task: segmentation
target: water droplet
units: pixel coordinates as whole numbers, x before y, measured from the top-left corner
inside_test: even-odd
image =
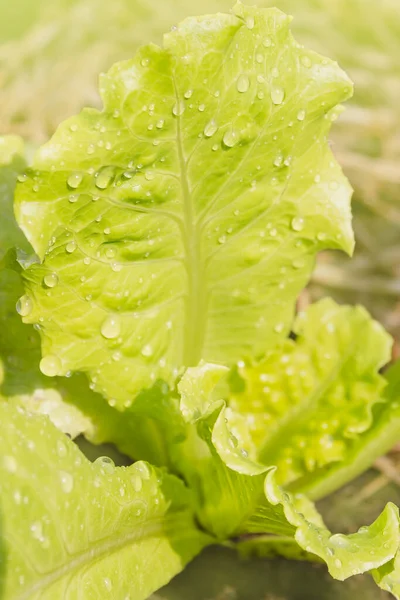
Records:
[[[113,473],[115,469],[115,465],[113,461],[110,457],[104,456],[100,457],[98,457],[94,462],[94,464],[98,466],[105,472],[109,474]]]
[[[200,104],[198,108],[198,109],[200,112],[204,112],[205,108],[205,104]]]
[[[22,183],[23,181],[24,183],[27,179],[27,175],[25,174],[20,174],[19,176],[18,174],[17,180]]]
[[[244,93],[248,91],[250,86],[250,82],[249,78],[246,74],[242,74],[238,77],[236,85],[237,89],[240,93]]]
[[[193,92],[194,91],[190,89],[188,90],[184,93],[184,96],[186,99],[190,99],[192,96]]]
[[[291,226],[293,230],[299,232],[303,230],[304,226],[304,219],[301,217],[294,217],[291,222]]]
[[[134,489],[137,493],[141,491],[143,484],[141,477],[138,475],[134,475],[132,478],[132,484]]]
[[[230,148],[234,146],[238,143],[239,139],[237,132],[233,129],[229,129],[224,133],[223,138],[223,142],[226,147]]]
[[[277,333],[281,333],[283,331],[284,327],[284,323],[279,323],[275,325],[274,330]]]
[[[162,129],[164,125],[165,121],[162,119],[161,119],[157,121],[156,126],[158,129]]]
[[[145,67],[148,66],[150,62],[149,58],[143,58],[141,61],[141,66]]]
[[[24,295],[17,301],[16,308],[17,311],[20,316],[25,317],[29,315],[32,312],[33,308],[33,303],[30,297],[26,295]]]
[[[304,67],[309,68],[311,67],[312,63],[311,59],[308,56],[304,55],[301,58],[301,63]]]
[[[66,493],[71,493],[73,489],[74,485],[74,480],[73,476],[69,473],[64,471],[60,471],[60,478],[62,490]]]
[[[255,24],[255,20],[253,16],[250,16],[246,17],[246,25],[249,30],[253,29]]]
[[[149,357],[153,355],[153,350],[151,346],[147,344],[147,345],[144,346],[141,351],[142,355],[146,357]]]
[[[110,184],[112,180],[114,175],[114,171],[113,167],[105,167],[97,173],[95,180],[95,184],[97,188],[102,189],[106,189]]]
[[[257,54],[256,55],[256,62],[260,64],[263,62],[264,58],[263,54],[259,53]]]
[[[272,102],[276,105],[278,105],[282,104],[283,100],[284,100],[285,94],[283,89],[279,87],[273,87],[271,91],[271,98]]]
[[[59,440],[57,442],[57,446],[56,450],[59,457],[62,458],[66,456],[67,454],[67,447],[65,443],[63,441]]]
[[[87,256],[83,259],[83,261],[85,265],[89,265],[91,262],[91,258]]]
[[[53,355],[45,355],[41,360],[39,366],[41,372],[45,375],[51,377],[57,376],[61,369],[61,361],[57,356]]]
[[[217,132],[218,128],[218,126],[215,120],[214,119],[209,122],[206,125],[204,129],[204,135],[207,137],[211,137]]]
[[[335,567],[339,569],[342,568],[342,563],[340,559],[338,558],[336,558],[334,562]]]
[[[306,115],[306,111],[303,109],[299,111],[297,115],[297,119],[300,121],[304,121]]]
[[[101,333],[105,338],[109,339],[113,339],[117,337],[120,333],[121,328],[119,323],[118,317],[110,315],[103,322],[101,326]]]
[[[183,114],[185,110],[185,106],[183,102],[182,101],[178,101],[173,107],[172,112],[175,116],[180,116]]]
[[[76,243],[73,241],[69,242],[68,242],[66,246],[66,252],[69,253],[73,253],[76,249]]]
[[[69,195],[68,200],[71,203],[76,203],[78,201],[79,197],[79,196],[80,195],[76,194],[71,195],[73,194]]]
[[[72,189],[76,189],[82,182],[83,178],[83,174],[79,172],[73,172],[68,176],[67,183],[68,187]]]
[[[263,43],[264,47],[268,48],[271,47],[272,43],[272,41],[270,37],[266,37],[265,39],[264,37]]]
[[[34,538],[40,541],[44,541],[43,530],[43,525],[41,521],[36,521],[31,524],[31,525],[30,529]]]
[[[45,285],[50,288],[55,288],[53,287],[57,286],[59,280],[57,274],[55,273],[51,273],[46,275],[45,275],[43,279]]]
[[[107,591],[111,592],[113,586],[111,580],[108,578],[104,578],[103,580],[105,588],[107,589]]]
[[[3,463],[6,470],[11,473],[15,473],[17,470],[17,463],[16,459],[12,456],[4,456]]]

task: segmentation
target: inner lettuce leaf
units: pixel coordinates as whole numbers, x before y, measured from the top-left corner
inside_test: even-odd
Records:
[[[53,600],[57,598],[72,600],[80,597],[143,600],[173,577],[206,545],[212,542],[212,538],[198,529],[195,523],[191,493],[178,478],[156,469],[145,462],[139,462],[129,467],[115,467],[110,459],[103,457],[91,464],[75,445],[56,429],[46,417],[28,413],[11,403],[0,403],[1,435],[0,444],[0,593],[3,600]]]
[[[214,462],[214,475],[208,466],[205,479],[193,486],[199,495],[205,495],[212,507],[207,517],[213,517],[214,532],[218,535],[221,521],[229,522],[232,506],[240,507],[241,523],[237,517],[236,529],[228,534],[232,538],[250,534],[249,543],[254,547],[257,543],[256,533],[260,534],[260,542],[265,550],[266,534],[270,537],[270,554],[281,552],[285,555],[312,560],[313,555],[327,564],[330,573],[335,579],[343,580],[353,575],[370,572],[381,587],[398,594],[400,576],[397,557],[400,541],[398,508],[390,502],[375,522],[353,534],[346,535],[330,533],[312,502],[305,495],[288,493],[277,484],[277,467],[259,465],[250,459],[241,444],[241,440],[230,431],[224,401],[219,398],[218,377],[222,378],[225,374],[218,365],[203,364],[196,368],[188,369],[181,381],[182,411],[188,421],[196,426],[198,435],[209,451],[208,463]],[[205,393],[200,401],[194,391],[200,387],[203,380]],[[207,462],[207,454],[203,451],[203,464]],[[218,484],[224,484],[226,488],[218,490]],[[213,389],[210,383],[212,379],[217,383]],[[301,548],[296,552],[294,542]]]
[[[296,489],[296,481],[311,473],[315,476],[320,468],[346,460],[360,436],[373,426],[375,404],[384,402],[383,392],[388,382],[378,371],[390,361],[392,340],[384,330],[362,307],[340,306],[330,299],[324,299],[297,316],[293,325],[293,332],[297,338],[284,340],[268,353],[262,361],[253,365],[239,365],[229,398],[229,406],[233,411],[231,426],[235,424],[236,414],[245,419],[253,444],[248,448],[263,464],[273,464],[279,467],[276,476],[279,482]]]
[[[290,18],[275,9],[258,9],[237,4],[233,13],[187,19],[164,38],[164,48],[152,45],[141,48],[132,60],[116,64],[100,81],[104,110],[87,109],[63,123],[50,141],[39,150],[25,181],[17,186],[16,211],[18,222],[42,261],[25,270],[25,288],[31,304],[23,319],[38,326],[42,339],[41,371],[48,376],[63,375],[71,371],[86,371],[95,389],[120,409],[129,407],[140,390],[161,379],[172,386],[181,368],[199,364],[200,360],[228,365],[260,357],[289,333],[296,297],[309,278],[317,251],[330,247],[352,252],[350,188],[328,146],[327,137],[339,103],[351,96],[352,84],[337,64],[297,45],[289,30]]]

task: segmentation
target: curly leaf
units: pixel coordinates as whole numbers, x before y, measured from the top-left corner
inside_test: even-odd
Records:
[[[59,598],[67,599],[101,597],[144,599],[153,591],[171,579],[210,540],[194,525],[191,497],[181,482],[173,476],[157,471],[142,461],[130,467],[115,468],[109,458],[100,458],[93,465],[81,453],[76,446],[63,435],[44,417],[32,415],[8,403],[0,403],[2,434],[0,442],[0,512],[1,521],[0,550],[0,587],[4,600],[41,600]]]
[[[198,364],[200,359],[225,364],[260,355],[287,333],[297,295],[308,280],[317,251],[330,247],[353,250],[349,203],[350,189],[325,140],[336,105],[351,94],[351,83],[336,64],[299,47],[289,32],[289,18],[279,11],[237,6],[233,14],[188,19],[164,38],[164,49],[153,45],[142,48],[132,60],[115,65],[101,81],[104,111],[86,110],[63,124],[50,142],[37,153],[28,181],[18,187],[16,210],[20,225],[43,261],[25,272],[27,294],[32,300],[32,310],[25,321],[40,323],[45,357],[43,368],[48,375],[64,374],[70,369],[88,372],[96,389],[121,407],[130,405],[137,392],[159,378],[173,384],[180,367]]]
[[[373,463],[375,459],[389,451],[399,441],[400,421],[400,360],[387,370],[384,375],[387,385],[379,402],[372,406],[372,425],[360,435],[347,440],[347,447],[344,459],[340,461],[328,463],[323,467],[315,471],[307,473],[288,487],[302,493],[313,499],[318,499],[328,495],[356,477],[369,468]]]
[[[390,360],[391,338],[361,307],[340,306],[328,298],[311,306],[297,317],[293,328],[297,340],[285,340],[255,366],[241,366],[238,371],[245,389],[230,396],[229,406],[244,418],[250,431],[257,458],[264,464],[273,464],[279,467],[277,474],[279,482],[291,485],[296,490],[296,481],[304,476],[318,477],[318,470],[330,464],[346,460],[358,438],[373,426],[373,409],[375,404],[382,401],[382,393],[386,383],[378,370]]]
[[[399,510],[390,502],[375,522],[368,527],[361,528],[357,533],[348,535],[332,534],[327,528],[312,502],[303,495],[286,493],[277,483],[277,467],[261,467],[247,457],[242,444],[243,440],[234,436],[229,426],[223,401],[218,402],[210,391],[209,380],[213,365],[202,365],[196,369],[189,369],[183,378],[185,388],[199,389],[204,378],[209,399],[208,407],[203,400],[196,402],[196,394],[185,398],[186,405],[190,402],[193,410],[198,409],[196,424],[199,437],[208,445],[209,455],[204,452],[199,462],[202,468],[195,464],[197,479],[193,476],[194,490],[206,500],[202,514],[209,518],[208,524],[218,527],[236,511],[236,529],[226,534],[230,537],[260,533],[261,552],[278,553],[312,560],[313,556],[326,563],[333,578],[341,580],[357,574],[378,570],[375,578],[382,577],[392,569],[392,562],[400,545],[399,520]],[[257,537],[242,542],[239,536],[239,547],[242,552],[257,552]],[[190,470],[188,466],[185,476],[190,475]],[[298,550],[293,546],[296,541]]]

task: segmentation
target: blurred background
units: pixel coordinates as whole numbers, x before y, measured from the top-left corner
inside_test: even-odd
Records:
[[[334,127],[331,138],[332,148],[355,189],[353,208],[357,247],[352,261],[339,253],[331,252],[321,255],[312,282],[299,301],[305,304],[327,294],[341,302],[362,303],[395,337],[394,356],[400,356],[400,0],[257,0],[260,6],[276,6],[294,16],[293,30],[299,42],[338,61],[355,82],[355,95]],[[21,0],[0,0],[0,134],[16,133],[23,137],[31,150],[51,136],[60,121],[87,106],[100,106],[97,88],[98,74],[108,69],[115,61],[131,57],[139,45],[149,42],[161,43],[163,33],[188,15],[230,10],[233,0]],[[154,600],[322,600],[353,598],[363,594],[364,600],[388,598],[365,577],[355,578],[345,584],[330,582],[323,567],[283,561],[241,561],[229,551],[212,549],[197,559],[187,571],[156,596]],[[322,510],[333,528],[350,531],[375,517],[387,500],[400,501],[399,474],[396,454],[324,503]],[[343,512],[349,513],[351,517],[343,523]]]

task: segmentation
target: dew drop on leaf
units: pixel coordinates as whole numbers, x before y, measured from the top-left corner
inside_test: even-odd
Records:
[[[82,182],[83,178],[83,174],[79,172],[75,172],[70,174],[67,180],[67,184],[69,188],[74,189],[76,189]]]
[[[304,226],[304,219],[301,217],[294,217],[291,222],[291,226],[293,230],[299,232],[303,230]]]
[[[61,361],[57,356],[53,355],[45,355],[41,360],[39,366],[41,372],[45,375],[51,377],[57,376],[61,369]]]
[[[138,475],[134,475],[132,478],[132,484],[135,491],[136,492],[140,492],[142,488],[143,483],[141,477]]]
[[[114,175],[114,170],[110,167],[105,167],[105,168],[98,172],[95,179],[95,184],[97,188],[102,189],[106,189],[110,184]]]
[[[312,66],[312,62],[310,58],[307,56],[305,55],[301,57],[301,63],[304,67],[309,68]]]
[[[115,469],[115,465],[113,461],[110,457],[104,456],[100,457],[98,457],[94,462],[95,465],[99,467],[105,472],[109,474],[113,473]]]
[[[238,91],[241,93],[244,93],[248,91],[250,86],[250,82],[249,78],[246,74],[242,74],[238,77],[236,86]]]
[[[342,563],[340,559],[338,558],[336,558],[334,562],[336,568],[340,569],[341,567],[342,569]]]
[[[17,301],[16,308],[17,311],[20,316],[25,317],[29,315],[32,311],[33,307],[33,303],[31,299],[28,295],[24,295]]]
[[[153,354],[153,350],[151,346],[149,345],[145,345],[142,349],[143,350],[141,352],[143,356],[148,357],[152,356]]]
[[[110,315],[103,322],[101,326],[101,332],[102,336],[108,339],[113,339],[117,337],[120,333],[121,328],[120,323],[118,317]]]
[[[104,585],[107,591],[111,592],[113,586],[111,580],[108,578],[104,578],[103,583],[104,581]]]
[[[209,138],[210,137],[211,137],[217,132],[218,128],[218,126],[215,120],[214,119],[209,122],[206,125],[204,129],[204,135]]]
[[[304,110],[300,110],[297,115],[297,119],[300,121],[304,121],[306,115],[306,111]]]
[[[73,489],[74,485],[74,480],[73,476],[69,473],[61,470],[60,474],[60,478],[62,490],[66,493],[71,493]]]
[[[279,87],[273,87],[271,91],[271,99],[273,103],[273,104],[278,105],[282,104],[285,94],[283,89]]]
[[[59,440],[57,442],[57,446],[56,451],[58,456],[61,458],[65,457],[67,454],[67,447],[65,443],[63,441]]]
[[[66,243],[66,252],[71,254],[72,253],[76,250],[76,243],[73,241]]]
[[[255,24],[255,20],[253,16],[248,16],[246,19],[246,25],[249,30],[253,29]]]
[[[177,116],[181,116],[183,114],[185,110],[185,106],[183,102],[181,101],[179,101],[173,106],[172,111],[173,115]]]
[[[55,288],[53,287],[57,286],[59,280],[57,274],[55,273],[51,273],[46,275],[45,275],[43,279],[45,285],[50,288]]]
[[[233,147],[237,144],[238,140],[238,135],[236,131],[232,129],[229,129],[224,133],[223,138],[223,142],[225,146],[229,148]]]

